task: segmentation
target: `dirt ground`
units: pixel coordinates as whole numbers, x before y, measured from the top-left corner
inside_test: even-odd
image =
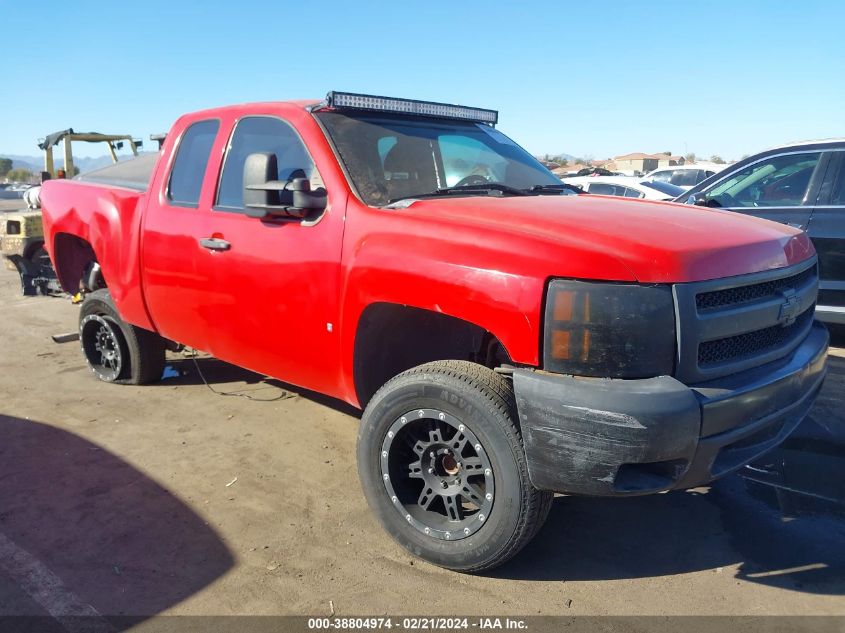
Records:
[[[173,355],[174,377],[149,387],[113,386],[96,381],[84,363],[77,343],[54,344],[49,335],[75,331],[78,311],[67,299],[19,296],[15,273],[1,270],[0,283],[0,550],[25,552],[29,557],[0,567],[0,614],[44,614],[45,596],[56,583],[101,614],[331,614],[430,614],[596,614],[845,614],[845,521],[832,515],[787,518],[749,494],[742,480],[734,475],[708,489],[621,500],[557,497],[546,527],[518,558],[486,578],[456,574],[413,559],[387,537],[369,512],[357,481],[354,452],[358,418],[347,406],[307,393],[268,403],[215,395],[201,380],[192,361]],[[270,399],[291,388],[209,358],[199,364],[215,389]],[[845,350],[831,357],[831,374],[813,414],[834,426],[845,423],[841,402],[845,380]]]

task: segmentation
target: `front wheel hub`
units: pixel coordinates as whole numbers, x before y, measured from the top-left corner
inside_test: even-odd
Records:
[[[495,499],[495,486],[493,469],[488,455],[475,434],[453,415],[437,409],[417,409],[397,418],[388,430],[382,445],[380,464],[383,482],[395,508],[409,524],[425,535],[444,540],[458,540],[470,536],[481,528],[490,515]]]

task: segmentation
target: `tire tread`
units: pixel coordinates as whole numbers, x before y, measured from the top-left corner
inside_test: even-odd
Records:
[[[504,431],[515,456],[520,476],[520,491],[523,501],[520,505],[520,514],[513,537],[498,553],[481,564],[470,567],[460,567],[459,571],[470,573],[484,572],[499,566],[517,554],[539,532],[549,513],[553,499],[553,493],[536,489],[530,481],[515,399],[511,385],[505,377],[482,365],[468,361],[453,360],[430,362],[410,369],[396,376],[383,385],[375,395],[373,401],[378,400],[380,392],[388,391],[398,381],[403,381],[411,377],[427,378],[432,374],[457,380],[484,396],[492,409],[498,412],[507,423]]]

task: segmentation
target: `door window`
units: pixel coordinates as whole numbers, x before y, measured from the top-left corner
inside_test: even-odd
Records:
[[[670,181],[671,184],[683,187],[685,186],[692,187],[703,179],[699,177],[700,170],[694,169],[684,169],[675,171]]]
[[[219,184],[215,209],[236,212],[244,212],[243,193],[243,172],[246,159],[251,153],[268,152],[275,154],[277,161],[277,180],[286,181],[296,177],[304,177],[310,179],[312,190],[323,186],[315,166],[305,146],[294,129],[287,123],[275,117],[256,116],[244,118],[237,123],[228,147]]]
[[[832,183],[832,187],[829,204],[832,205],[845,206],[845,153],[842,153],[842,158],[840,158],[838,168],[836,174]]]
[[[197,122],[189,126],[180,141],[169,179],[167,195],[169,199],[174,205],[180,206],[197,207],[210,153],[219,128],[219,120],[206,120]]]
[[[735,173],[717,185],[707,193],[707,199],[722,207],[781,207],[802,205],[813,173],[819,161],[820,153],[816,152],[775,156],[753,164]]]
[[[612,196],[617,195],[616,189],[618,188],[615,185],[606,183],[590,183],[588,186],[588,190],[590,194],[605,195],[610,195]]]

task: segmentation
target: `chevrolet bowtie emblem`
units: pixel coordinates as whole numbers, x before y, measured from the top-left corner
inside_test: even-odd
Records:
[[[797,317],[801,302],[794,289],[789,288],[779,291],[785,301],[781,305],[779,310],[778,321],[780,325],[785,327],[794,323]]]

